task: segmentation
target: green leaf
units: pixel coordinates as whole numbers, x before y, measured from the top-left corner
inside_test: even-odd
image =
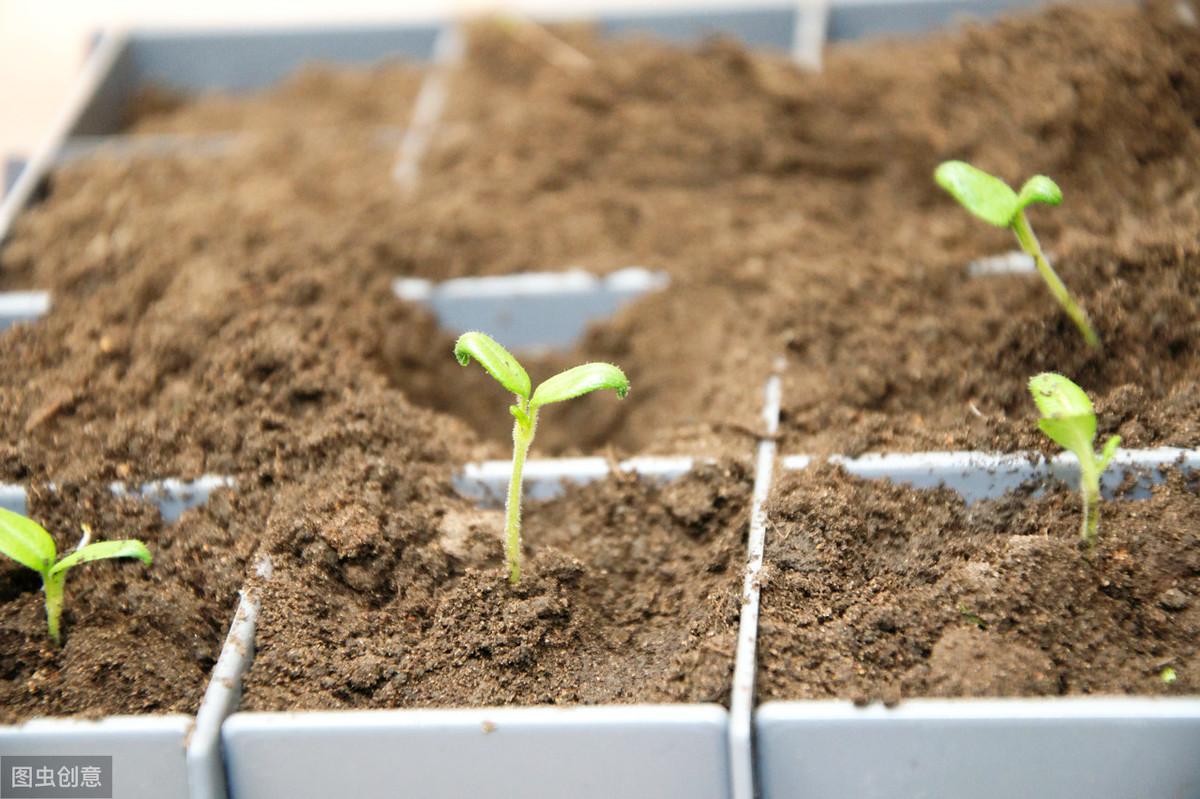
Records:
[[[14,512],[0,508],[0,552],[27,567],[44,574],[54,562],[56,555],[56,549],[53,539],[45,529],[32,520]]]
[[[1046,176],[1036,175],[1025,182],[1020,191],[1017,198],[1017,209],[1021,210],[1033,203],[1041,203],[1053,206],[1057,206],[1061,204],[1063,197],[1061,189],[1053,180]]]
[[[628,393],[630,388],[629,381],[621,370],[614,365],[606,363],[587,363],[564,371],[550,378],[538,386],[531,401],[531,406],[535,407],[571,399],[599,389],[614,389],[620,398],[624,398]]]
[[[1091,446],[1094,437],[1096,424],[1094,417],[1043,418],[1039,420],[1038,424],[1042,432],[1065,449],[1074,453],[1080,458],[1081,462],[1092,457]]]
[[[467,332],[459,337],[454,350],[455,356],[461,365],[467,366],[472,357],[495,379],[510,392],[528,399],[531,391],[531,381],[525,370],[511,353],[490,337],[480,332]]]
[[[1042,373],[1029,380],[1029,390],[1043,418],[1039,420],[1039,428],[1049,437],[1061,446],[1077,455],[1081,462],[1094,458],[1091,448],[1096,434],[1097,424],[1092,404],[1084,391],[1066,377],[1053,373]]]
[[[1121,436],[1117,435],[1112,435],[1105,443],[1099,461],[1099,468],[1101,472],[1106,468],[1116,454],[1121,441]]]
[[[1057,418],[1094,415],[1093,405],[1087,395],[1080,387],[1064,376],[1054,373],[1041,373],[1030,379],[1028,388],[1039,410],[1044,417]]]
[[[144,544],[137,540],[119,540],[98,542],[90,544],[69,554],[53,566],[50,571],[51,576],[58,575],[79,564],[96,560],[118,558],[136,558],[147,564],[152,563],[152,555]]]
[[[992,225],[1007,228],[1020,208],[1017,195],[1004,181],[962,161],[949,161],[941,164],[935,172],[935,181],[956,199],[968,211]]]

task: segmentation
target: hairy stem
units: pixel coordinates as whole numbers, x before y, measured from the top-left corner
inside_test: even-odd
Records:
[[[1023,210],[1017,212],[1012,222],[1012,228],[1023,250],[1034,258],[1037,269],[1055,298],[1080,331],[1088,345],[1094,349],[1099,349],[1101,345],[1100,341],[1092,326],[1086,311],[1078,305],[1045,256]]]
[[[520,533],[521,517],[522,475],[527,454],[536,430],[537,416],[537,408],[530,410],[526,401],[519,398],[518,403],[528,415],[528,423],[518,419],[514,422],[513,436],[514,448],[512,470],[506,504],[505,539],[505,551],[510,583],[516,585],[520,579],[521,538]]]
[[[60,636],[60,622],[63,604],[64,585],[66,572],[64,571],[54,575],[43,574],[43,586],[45,598],[48,631],[51,639],[57,645],[61,643]]]
[[[1080,486],[1082,497],[1081,537],[1088,550],[1094,546],[1098,533],[1100,492],[1099,487],[1099,471],[1096,467],[1081,463],[1081,481]]]

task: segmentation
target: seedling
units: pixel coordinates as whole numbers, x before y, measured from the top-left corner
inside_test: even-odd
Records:
[[[935,172],[935,180],[972,214],[995,226],[1012,229],[1024,252],[1033,257],[1037,269],[1055,298],[1080,331],[1089,346],[1098,350],[1100,342],[1085,311],[1074,299],[1047,259],[1029,223],[1024,210],[1029,204],[1040,203],[1056,206],[1062,203],[1062,192],[1055,182],[1046,176],[1038,175],[1027,180],[1018,193],[1002,180],[962,161],[948,161],[941,164]]]
[[[1114,456],[1121,440],[1120,435],[1113,435],[1105,443],[1099,456],[1093,451],[1093,444],[1098,428],[1092,404],[1085,392],[1069,379],[1055,373],[1041,373],[1029,381],[1029,389],[1042,417],[1039,421],[1039,427],[1049,438],[1077,456],[1080,467],[1080,488],[1083,504],[1083,517],[1081,523],[1081,538],[1088,548],[1094,546],[1099,524],[1100,477]]]
[[[520,579],[520,508],[522,493],[522,475],[526,456],[535,435],[539,411],[545,405],[575,398],[599,389],[614,389],[620,399],[628,394],[630,387],[627,378],[618,367],[607,363],[588,363],[568,369],[548,379],[531,392],[531,379],[516,358],[489,336],[478,332],[468,332],[459,337],[454,350],[455,358],[465,367],[473,357],[500,385],[516,395],[516,403],[508,408],[514,418],[513,439],[514,444],[512,470],[506,503],[505,550],[510,582],[515,585]]]
[[[84,536],[75,550],[61,559],[57,559],[57,550],[53,539],[45,529],[32,520],[14,512],[0,508],[0,553],[39,573],[42,578],[49,636],[57,646],[60,642],[60,621],[63,605],[65,577],[69,569],[82,563],[104,559],[131,557],[137,558],[147,564],[151,563],[152,556],[144,544],[136,540],[107,541],[90,543],[90,528],[83,526]]]

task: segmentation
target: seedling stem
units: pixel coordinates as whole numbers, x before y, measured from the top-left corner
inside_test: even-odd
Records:
[[[516,584],[520,578],[520,545],[521,507],[523,472],[526,458],[536,432],[538,409],[534,408],[530,410],[527,401],[518,395],[516,408],[520,408],[525,417],[514,413],[515,420],[513,431],[514,450],[512,470],[506,503],[505,546],[506,561],[509,567],[509,578],[511,583]]]
[[[1053,268],[1046,257],[1035,234],[1029,224],[1023,209],[1016,212],[1012,224],[1012,228],[1023,251],[1034,258],[1036,267],[1054,297],[1079,330],[1090,347],[1097,349],[1102,345],[1096,334],[1084,309],[1077,304],[1067,288]]]
[[[1025,182],[1018,193],[1002,180],[962,161],[946,161],[935,170],[935,180],[969,212],[992,225],[1012,230],[1024,252],[1034,258],[1036,268],[1054,297],[1080,331],[1089,347],[1099,350],[1101,343],[1084,309],[1076,302],[1045,256],[1024,212],[1025,207],[1035,203],[1057,206],[1062,202],[1062,191],[1048,176],[1036,175]]]
[[[514,356],[486,334],[475,332],[468,332],[459,337],[454,350],[456,359],[465,367],[473,358],[499,383],[516,396],[516,402],[508,408],[514,418],[512,471],[506,500],[504,549],[510,582],[515,585],[520,581],[522,480],[525,461],[536,431],[539,411],[543,405],[569,400],[599,389],[614,389],[621,399],[629,392],[629,381],[618,367],[605,363],[587,363],[561,372],[542,383],[534,391],[527,373]]]
[[[152,561],[151,554],[142,542],[133,540],[90,542],[91,530],[87,525],[81,525],[83,537],[73,552],[59,559],[54,541],[47,531],[34,521],[14,512],[0,508],[0,553],[39,573],[42,577],[46,611],[48,635],[56,645],[61,642],[60,623],[63,608],[65,579],[68,570],[79,564],[96,560],[118,558],[136,558],[148,564]]]
[[[1093,450],[1097,424],[1092,404],[1084,391],[1066,377],[1052,373],[1042,373],[1029,380],[1029,390],[1040,412],[1039,427],[1043,433],[1077,457],[1080,469],[1080,491],[1082,500],[1081,539],[1089,550],[1093,547],[1098,534],[1100,493],[1100,477],[1115,455],[1121,439],[1117,434],[1108,438],[1099,454]]]

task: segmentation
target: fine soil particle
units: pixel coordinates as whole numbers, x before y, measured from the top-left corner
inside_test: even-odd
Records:
[[[875,318],[887,328],[863,327],[863,316],[792,341],[795,364],[785,383],[784,434],[788,451],[843,452],[967,449],[1005,451],[1051,447],[1036,426],[1037,412],[1027,389],[1028,379],[1043,370],[1064,373],[1085,389],[1094,402],[1102,434],[1121,433],[1124,447],[1197,446],[1200,436],[1200,245],[1180,239],[1176,246],[1162,243],[1118,251],[1103,247],[1075,251],[1073,288],[1093,317],[1104,343],[1104,352],[1091,352],[1066,317],[1050,319],[1054,304],[1039,277],[915,278],[910,287],[926,289],[924,298],[913,297],[913,317]],[[942,316],[930,313],[940,305]]]
[[[624,476],[568,490],[562,498],[526,507],[523,578],[511,588],[501,562],[502,511],[478,511],[458,502],[415,507],[405,501],[410,488],[393,480],[384,466],[360,475],[362,490],[351,500],[340,484],[304,492],[304,512],[274,513],[268,528],[274,575],[259,586],[263,600],[254,661],[246,686],[245,705],[249,709],[454,706],[656,702],[726,702],[731,677],[748,519],[750,476],[744,464],[704,465],[676,482],[660,486]]]
[[[636,390],[624,404],[589,402],[571,409],[570,435],[549,427],[538,451],[558,455],[612,444],[624,451],[719,451],[744,443],[738,432],[756,428],[761,384],[776,355],[791,356],[782,426],[786,448],[814,452],[944,448],[1013,449],[1035,445],[1023,383],[1041,368],[1061,370],[1093,393],[1104,421],[1132,446],[1197,445],[1197,273],[1200,196],[1197,190],[1200,40],[1168,2],[1147,9],[1066,7],[911,42],[832,47],[820,75],[719,40],[690,51],[645,41],[605,42],[578,28],[560,31],[593,60],[586,70],[557,67],[526,41],[497,26],[474,26],[465,64],[451,76],[448,108],[413,198],[397,192],[389,177],[396,150],[369,131],[396,113],[353,111],[379,104],[373,81],[360,75],[337,79],[317,70],[294,83],[339,86],[334,117],[359,121],[337,136],[319,127],[281,131],[266,122],[228,158],[179,163],[81,164],[64,171],[47,207],[30,215],[0,260],[0,284],[58,286],[97,259],[156,253],[174,275],[200,254],[243,268],[267,255],[290,271],[315,265],[357,285],[403,275],[435,278],[581,266],[596,272],[637,264],[671,273],[673,290],[637,304],[593,332],[567,360],[611,359],[630,372]],[[966,261],[1013,248],[1012,237],[963,213],[930,179],[935,164],[948,157],[968,158],[1014,182],[1037,170],[1055,176],[1068,196],[1063,208],[1034,210],[1033,222],[1067,281],[1094,316],[1107,349],[1089,354],[1035,276],[967,279]],[[403,359],[384,363],[385,376],[414,403],[460,417],[499,455],[509,438],[505,409],[446,362],[446,339],[420,329],[391,349]],[[243,101],[246,114],[273,118],[287,103],[271,95]],[[109,211],[102,226],[87,218],[100,198]],[[166,243],[156,233],[166,225],[189,232]],[[76,203],[68,197],[82,182],[95,189]],[[166,126],[172,112],[139,117]]]
[[[811,87],[803,92],[792,128],[843,174],[840,190],[821,191],[824,216],[854,240],[825,255],[818,239],[798,257],[801,272],[813,256],[829,260],[818,279],[794,288],[794,315],[788,345],[794,363],[785,390],[784,428],[789,448],[823,452],[962,448],[1009,450],[1037,445],[1024,383],[1040,370],[1060,371],[1080,383],[1096,400],[1104,427],[1124,433],[1127,446],[1200,444],[1200,236],[1200,192],[1196,190],[1200,152],[1200,37],[1169,2],[1145,9],[1063,8],[912,45],[850,49],[831,57],[823,80],[839,99]],[[1061,208],[1031,208],[1030,217],[1065,281],[1094,319],[1105,351],[1091,353],[1037,276],[967,278],[968,260],[1015,249],[1014,237],[963,212],[929,177],[938,162],[949,157],[964,158],[1017,184],[1036,171],[1056,178],[1066,195]]]
[[[40,576],[6,559],[0,565],[0,723],[7,724],[36,716],[195,713],[233,616],[246,562],[257,540],[242,524],[252,500],[224,491],[214,494],[203,509],[190,510],[175,524],[165,525],[153,503],[113,497],[108,490],[60,486],[57,491],[34,494],[29,514],[54,535],[60,556],[70,552],[80,539],[80,524],[90,524],[94,540],[139,539],[151,550],[154,561],[148,566],[131,559],[97,561],[78,566],[67,572],[61,647],[55,647],[48,637]]]
[[[758,431],[763,380],[780,354],[789,357],[781,440],[786,451],[1039,447],[1024,383],[1046,367],[1076,378],[1096,399],[1103,433],[1121,432],[1129,446],[1200,445],[1197,273],[1200,268],[1200,38],[1166,1],[1141,8],[1060,8],[924,40],[831,48],[821,75],[719,40],[688,51],[646,41],[606,42],[581,29],[561,31],[593,61],[587,70],[563,69],[494,25],[473,29],[466,62],[451,75],[449,104],[412,196],[392,181],[397,135],[413,102],[419,71],[394,65],[367,74],[314,69],[253,98],[143,99],[131,112],[134,133],[240,132],[220,152],[73,161],[51,175],[45,201],[21,216],[0,252],[0,288],[48,288],[54,303],[46,319],[4,332],[0,352],[0,480],[76,487],[209,472],[235,476],[239,494],[226,525],[261,543],[281,562],[264,628],[270,650],[252,683],[256,707],[539,701],[614,701],[642,698],[722,698],[732,647],[702,644],[708,632],[727,644],[734,591],[695,577],[742,541],[732,499],[711,521],[683,524],[656,494],[608,495],[611,485],[572,492],[575,513],[602,516],[613,502],[664,523],[645,540],[704,528],[688,553],[651,551],[630,576],[603,575],[590,537],[563,543],[530,512],[528,581],[511,593],[497,576],[494,551],[449,488],[452,471],[469,458],[504,454],[511,425],[503,395],[479,368],[460,369],[449,354],[453,339],[423,311],[393,299],[390,281],[579,267],[600,273],[633,264],[668,272],[673,286],[596,326],[572,352],[527,360],[536,379],[584,359],[620,364],[634,382],[628,400],[599,395],[548,414],[534,454],[592,451],[743,454]],[[964,157],[1015,182],[1036,171],[1055,176],[1068,196],[1062,208],[1034,210],[1032,222],[1107,343],[1103,355],[1087,354],[1035,277],[965,278],[966,261],[1012,248],[1011,237],[966,215],[930,180],[935,164]],[[649,590],[671,598],[683,573],[697,589],[661,628]],[[119,702],[100,684],[94,696],[61,707],[107,713]],[[651,677],[619,642],[653,643]],[[640,634],[625,617],[630,607],[653,617]],[[96,575],[136,572],[129,564],[100,564]],[[729,560],[712,581],[741,579]],[[83,646],[78,618],[64,653]],[[1179,567],[1164,561],[1155,584]],[[634,681],[616,686],[605,669]]]
[[[354,69],[309,63],[274,87],[246,95],[211,93],[192,95],[173,91],[168,87],[147,87],[140,91],[126,111],[126,130],[133,134],[191,134],[242,131],[288,130],[293,131],[370,125],[395,129],[397,142],[411,111],[423,73],[422,69],[403,62],[381,64],[369,69]]]
[[[324,135],[265,137],[226,159],[191,158],[92,163],[58,172],[54,196],[19,219],[15,238],[0,254],[3,263],[27,263],[53,291],[53,310],[40,323],[7,331],[0,351],[1,469],[9,480],[109,480],[212,473],[248,476],[265,488],[335,460],[336,443],[382,452],[394,445],[416,461],[447,460],[454,447],[466,447],[466,431],[447,417],[417,411],[375,366],[386,358],[429,344],[410,337],[430,325],[424,313],[394,300],[385,275],[357,268],[362,254],[341,246],[337,226],[320,224],[354,190],[352,178],[322,183],[303,168],[330,151]],[[447,338],[444,359],[453,362]]]
[[[303,519],[306,506],[295,486],[338,483],[370,463],[389,462],[408,502],[418,505],[449,493],[451,472],[472,455],[469,433],[450,418],[414,407],[376,365],[414,345],[408,337],[429,323],[424,315],[393,300],[386,275],[356,268],[364,255],[341,245],[337,227],[318,224],[355,191],[353,174],[338,180],[304,165],[324,162],[332,149],[329,134],[318,131],[253,137],[224,159],[178,158],[83,163],[56,172],[50,199],[24,215],[0,256],[4,266],[17,265],[53,291],[53,308],[45,320],[4,332],[0,361],[0,479],[30,485],[89,486],[89,498],[105,493],[109,482],[216,473],[236,478],[237,497],[219,517],[209,508],[173,527],[121,524],[118,517],[90,522],[96,530],[143,537],[157,556],[151,568],[89,563],[68,580],[68,638],[62,653],[43,652],[36,587],[21,577],[19,625],[5,638],[13,717],[51,713],[195,710],[245,578],[246,552],[260,546],[269,518],[290,514]],[[104,596],[124,596],[137,584],[136,601],[127,600],[128,620],[105,607]],[[369,153],[368,134],[339,133],[339,142]],[[86,512],[63,513],[56,529],[73,531]],[[232,552],[239,553],[227,576],[220,571]],[[154,596],[171,600],[171,608],[149,604]],[[212,605],[188,602],[192,590]]]
[[[1062,489],[1037,498],[1019,493],[966,506],[952,490],[915,490],[880,481],[861,481],[831,467],[784,477],[772,496],[759,646],[761,699],[849,698],[865,701],[931,696],[1045,696],[1099,694],[1190,694],[1200,690],[1200,488],[1175,472],[1145,500],[1120,499],[1102,504],[1099,541],[1090,555],[1079,549],[1079,495]],[[1166,668],[1175,670],[1175,682],[1162,679]]]
[[[564,70],[506,31],[481,26],[472,31],[469,58],[452,87],[444,128],[427,160],[421,219],[412,219],[406,245],[423,267],[447,275],[580,263],[598,272],[632,263],[668,270],[679,286],[710,282],[738,299],[741,341],[790,358],[783,422],[785,444],[793,451],[856,453],[868,449],[1014,449],[1036,444],[1023,384],[1043,368],[1063,371],[1093,393],[1109,426],[1122,429],[1130,446],[1198,444],[1200,193],[1196,189],[1200,156],[1200,38],[1171,3],[1150,3],[1146,9],[1074,5],[915,41],[831,47],[819,76],[717,40],[688,53],[639,41],[602,44],[572,28],[559,31],[593,59],[591,69]],[[1062,208],[1031,210],[1032,220],[1067,283],[1091,312],[1107,348],[1090,354],[1036,276],[968,279],[967,262],[1016,248],[1013,237],[970,216],[932,182],[933,168],[947,158],[965,158],[1016,183],[1036,171],[1055,176],[1067,196]],[[744,372],[721,349],[687,351],[690,375],[740,375]],[[636,355],[638,362],[667,363],[679,335],[668,333]],[[654,327],[662,306],[638,308],[637,322]]]

